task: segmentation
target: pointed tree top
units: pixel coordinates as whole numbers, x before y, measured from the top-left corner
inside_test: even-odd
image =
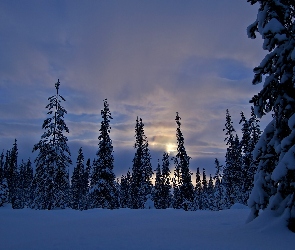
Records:
[[[176,118],[175,119],[178,126],[180,127],[181,123],[180,124],[181,117],[180,117],[178,112],[176,112]]]
[[[55,87],[57,91],[57,94],[59,89],[60,83],[59,78],[58,81],[55,83]]]

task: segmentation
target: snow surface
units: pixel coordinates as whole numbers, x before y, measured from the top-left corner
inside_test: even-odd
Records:
[[[31,249],[40,249],[44,250],[51,249],[130,249],[138,249],[142,250],[149,249],[179,249],[183,250],[190,249],[269,249],[291,249],[295,244],[295,234],[289,231],[280,218],[269,220],[269,216],[265,212],[251,223],[244,224],[251,210],[242,206],[236,205],[230,209],[216,212],[212,211],[200,211],[188,212],[181,210],[168,209],[164,210],[148,209],[137,210],[125,209],[112,210],[100,209],[95,209],[84,211],[78,211],[69,209],[48,211],[27,209],[15,210],[8,206],[0,208],[0,249]]]

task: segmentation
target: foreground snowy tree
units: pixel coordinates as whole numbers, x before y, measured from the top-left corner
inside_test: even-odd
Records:
[[[257,18],[255,22],[248,27],[248,37],[255,39],[258,32],[264,40],[263,49],[269,52],[258,67],[254,68],[255,77],[252,84],[259,84],[264,78],[264,84],[262,90],[252,98],[257,116],[261,117],[267,113],[272,112],[274,118],[266,128],[257,145],[254,153],[254,157],[258,162],[258,168],[255,178],[254,187],[248,203],[252,210],[250,220],[259,215],[259,210],[264,209],[273,210],[277,216],[283,214],[288,221],[288,227],[295,232],[295,124],[295,34],[295,2],[290,0],[267,0],[269,1],[247,0],[252,4],[259,3],[259,8]]]
[[[49,104],[45,107],[49,110],[47,113],[50,118],[45,119],[42,126],[45,131],[38,143],[33,146],[33,151],[39,151],[37,158],[35,159],[36,167],[36,173],[32,182],[33,194],[33,199],[31,203],[31,207],[37,209],[45,209],[64,208],[68,206],[69,188],[68,168],[71,163],[70,155],[70,150],[67,144],[68,138],[64,135],[64,131],[69,133],[69,129],[64,121],[64,116],[67,112],[61,105],[61,101],[66,101],[59,93],[60,82],[55,83],[56,94],[48,98]]]
[[[111,209],[118,208],[119,206],[117,188],[116,190],[115,174],[113,173],[114,163],[113,150],[112,141],[109,134],[111,129],[110,125],[110,121],[112,118],[107,99],[104,99],[104,107],[101,111],[102,119],[100,131],[100,134],[98,138],[99,142],[98,146],[97,157],[93,164],[93,172],[91,176],[91,184],[89,197],[92,208],[107,208]]]

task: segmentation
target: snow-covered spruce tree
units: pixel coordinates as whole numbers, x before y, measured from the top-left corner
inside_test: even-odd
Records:
[[[246,205],[251,191],[253,187],[254,177],[257,167],[254,163],[253,158],[253,151],[257,142],[261,134],[259,125],[259,121],[254,113],[254,109],[255,108],[251,107],[251,116],[249,120],[247,120],[243,112],[241,112],[241,119],[239,123],[242,124],[242,137],[240,142],[240,146],[242,151],[242,174],[243,178],[242,191],[242,203]]]
[[[249,120],[251,135],[251,144],[254,150],[255,147],[260,138],[262,132],[260,128],[260,119],[256,116],[255,111],[253,106],[251,106],[251,115]]]
[[[162,181],[162,176],[160,164],[158,158],[158,162],[157,167],[155,171],[155,184],[153,190],[153,197],[154,205],[156,209],[161,209],[162,207],[161,200],[162,186],[163,188]]]
[[[234,144],[235,145],[232,152],[235,157],[234,158],[236,159],[233,165],[231,165],[235,168],[232,168],[234,184],[234,203],[238,203],[242,204],[244,202],[242,201],[243,195],[243,189],[242,191],[244,181],[243,179],[242,160],[242,152],[239,138],[237,134],[236,133]]]
[[[230,158],[232,154],[230,148],[231,150],[234,146],[234,132],[236,132],[233,126],[233,122],[232,121],[229,112],[228,108],[226,111],[226,118],[225,129],[222,130],[227,132],[225,133],[226,137],[224,141],[226,141],[226,145],[228,146],[225,158],[226,160],[226,164],[224,167],[222,182],[222,183],[224,187],[224,208],[229,208],[233,203],[234,205],[234,201],[231,200],[231,194],[233,194],[233,188],[234,184],[233,183],[232,176],[230,168],[231,166],[230,161],[231,163]]]
[[[173,193],[172,202],[172,206],[174,209],[178,209],[182,208],[182,198],[180,192],[181,178],[181,174],[180,167],[178,163],[178,158],[177,160],[174,156],[172,159],[174,160],[175,167],[174,172],[174,176],[172,180]]]
[[[101,123],[100,134],[98,138],[99,142],[98,146],[98,150],[96,154],[97,158],[94,162],[93,167],[93,171],[91,177],[91,181],[90,194],[89,194],[91,206],[93,208],[101,208],[114,209],[119,207],[118,198],[118,193],[116,188],[115,175],[113,172],[114,164],[113,150],[112,141],[110,137],[110,121],[112,118],[107,99],[104,99],[104,107],[101,111],[102,120]]]
[[[8,198],[8,202],[12,203],[15,198],[14,196],[15,196],[17,182],[18,172],[18,152],[17,141],[15,138],[15,141],[11,150],[7,151],[5,161],[4,168],[5,170],[4,171],[7,182],[9,193]]]
[[[144,125],[141,118],[137,117],[136,121],[135,132],[135,143],[134,147],[136,150],[133,160],[132,174],[131,193],[132,201],[131,208],[136,209],[143,209],[148,195],[150,195],[152,187],[151,178],[153,173],[152,169],[151,162],[150,163],[151,157],[150,152],[148,146],[148,142],[147,138],[144,133]]]
[[[209,200],[208,193],[208,182],[206,176],[205,170],[203,167],[202,182],[202,191],[201,196],[202,210],[209,210],[209,203],[208,198]]]
[[[264,209],[268,206],[270,197],[275,194],[276,190],[275,183],[271,178],[271,175],[278,160],[278,156],[275,150],[273,136],[274,138],[274,120],[267,125],[257,144],[253,153],[253,157],[256,163],[258,168],[256,173],[254,177],[254,186],[249,197],[248,204],[251,208],[251,213],[249,217],[248,221],[250,221],[257,217],[260,209]]]
[[[8,192],[9,192],[8,188],[7,179],[5,178],[3,178],[0,183],[0,207],[7,202],[8,202]]]
[[[15,189],[14,194],[12,200],[12,208],[15,209],[23,209],[25,205],[24,186],[25,167],[25,164],[23,160],[22,160],[20,165],[19,170],[17,173],[17,177],[15,180]]]
[[[27,162],[22,161],[20,165],[15,187],[15,193],[14,198],[12,203],[12,207],[15,209],[21,209],[25,207],[28,207],[30,199],[31,191],[31,185],[33,178],[33,170],[30,159],[29,158]]]
[[[172,196],[170,192],[171,187],[170,180],[170,171],[169,167],[170,163],[169,158],[169,154],[164,152],[162,160],[162,170],[161,168],[159,160],[158,161],[158,165],[156,169],[156,177],[153,195],[153,199],[155,208],[161,209],[165,209],[170,207],[172,200]]]
[[[0,156],[0,182],[4,177],[4,162],[5,164],[4,159],[4,152],[2,152]]]
[[[258,94],[253,97],[251,101],[254,104],[256,116],[261,117],[269,112],[273,113],[273,119],[264,131],[256,147],[254,158],[259,161],[257,172],[255,176],[254,185],[248,204],[252,209],[250,220],[259,215],[259,209],[267,209],[272,210],[278,215],[284,214],[289,221],[289,228],[295,232],[295,155],[295,63],[295,20],[295,2],[290,0],[267,0],[269,1],[248,0],[252,5],[258,2],[259,6],[257,18],[255,22],[248,27],[248,37],[255,39],[258,32],[264,40],[263,49],[269,52],[262,61],[258,67],[254,68],[255,77],[252,84],[257,84],[264,80],[264,84],[262,89]]]
[[[131,174],[129,170],[128,171],[126,175],[127,176],[122,175],[119,190],[119,195],[120,207],[123,208],[130,208],[132,207],[131,186],[132,181],[131,180]]]
[[[86,209],[90,208],[90,200],[89,195],[90,183],[90,179],[92,168],[92,166],[90,158],[88,158],[88,160],[86,162],[86,166],[84,171],[83,180],[84,193],[86,194],[85,201],[85,205],[84,210],[88,210]]]
[[[176,114],[176,119],[177,128],[176,132],[177,146],[177,153],[174,158],[175,170],[179,176],[177,182],[178,182],[176,188],[173,195],[178,195],[177,206],[185,210],[191,209],[193,205],[194,195],[194,188],[192,184],[191,177],[191,173],[189,167],[189,162],[190,158],[187,154],[184,145],[184,138],[180,128],[181,126],[180,117],[177,111]],[[179,193],[175,193],[176,190]]]
[[[161,177],[162,181],[162,208],[165,209],[170,207],[172,202],[172,196],[170,191],[172,187],[171,188],[170,177],[170,168],[169,170],[170,163],[169,154],[165,152],[163,153],[162,162],[162,173]]]
[[[160,209],[165,209],[170,207],[172,197],[170,191],[171,187],[170,180],[170,172],[169,167],[170,163],[169,160],[169,156],[168,152],[163,154],[162,163],[162,170],[158,159],[158,164],[156,170],[156,174],[155,185],[153,191],[153,199],[155,208]]]
[[[81,147],[78,152],[77,160],[76,165],[73,172],[71,180],[71,187],[70,191],[71,195],[70,194],[71,199],[70,204],[71,208],[78,210],[84,210],[86,206],[86,198],[87,192],[86,194],[85,180],[84,159],[83,150],[82,152],[82,147]]]
[[[235,130],[232,124],[231,116],[230,115],[228,109],[226,111],[226,118],[225,129],[223,129],[226,133],[225,132],[226,137],[225,139],[227,147],[227,150],[225,158],[226,163],[224,167],[223,174],[223,179],[222,179],[225,190],[225,195],[224,199],[225,203],[225,208],[229,208],[232,205],[237,202],[241,202],[241,191],[243,182],[242,177],[242,160],[241,149],[239,139],[237,135],[238,134],[234,135]]]
[[[242,137],[240,142],[240,146],[242,151],[242,174],[243,178],[242,193],[242,202],[245,206],[249,197],[249,193],[251,192],[252,188],[253,179],[254,175],[252,177],[250,171],[250,169],[253,161],[253,157],[252,152],[254,148],[251,142],[251,128],[250,123],[246,118],[243,112],[241,112],[241,118],[239,123],[242,124]]]
[[[68,206],[69,189],[68,168],[71,163],[70,155],[70,150],[67,144],[68,138],[64,135],[64,131],[69,133],[69,129],[64,121],[64,115],[68,112],[61,105],[61,101],[66,101],[59,93],[60,80],[59,82],[59,78],[57,83],[55,83],[56,94],[48,98],[49,103],[45,108],[49,110],[47,113],[50,117],[44,120],[42,127],[45,131],[41,137],[41,139],[33,148],[33,152],[39,151],[38,155],[35,160],[36,166],[36,172],[32,183],[33,193],[33,199],[31,203],[31,207],[37,209],[45,209],[64,208]]]
[[[224,207],[224,202],[223,198],[224,194],[224,188],[222,184],[222,166],[217,158],[215,158],[215,170],[216,168],[215,174],[213,178],[215,180],[214,191],[214,210],[219,211],[217,210],[222,210]]]
[[[8,186],[6,176],[4,174],[4,154],[3,151],[0,157],[0,208],[5,203],[8,201]]]
[[[31,186],[33,179],[33,169],[32,164],[30,159],[28,159],[26,163],[25,161],[23,176],[23,186],[22,184],[24,195],[24,206],[27,207],[29,206],[30,199],[31,193]]]
[[[208,201],[208,209],[211,210],[215,210],[215,206],[214,201],[215,201],[214,192],[214,184],[213,179],[211,174],[210,173],[209,177],[207,193]]]
[[[193,210],[201,210],[203,209],[202,200],[202,188],[201,177],[199,169],[199,167],[198,166],[196,173],[196,183],[194,195]]]

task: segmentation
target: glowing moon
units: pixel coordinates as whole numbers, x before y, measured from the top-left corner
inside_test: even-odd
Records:
[[[174,152],[176,152],[177,147],[176,144],[171,143],[167,143],[169,144],[166,144],[166,152],[170,154]]]

